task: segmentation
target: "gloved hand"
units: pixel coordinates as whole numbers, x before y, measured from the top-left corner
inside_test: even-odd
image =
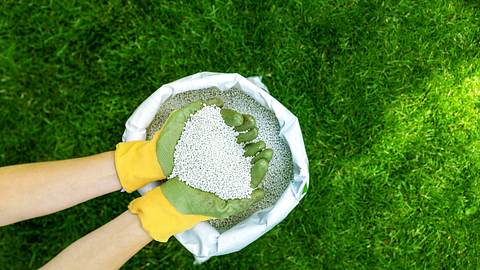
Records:
[[[171,113],[160,130],[156,132],[151,140],[147,141],[139,141],[123,142],[118,144],[115,153],[115,165],[118,177],[123,188],[129,193],[153,181],[165,179],[172,172],[173,166],[173,157],[176,145],[180,137],[185,125],[191,114],[201,109],[205,105],[212,105],[223,106],[223,100],[217,98],[213,98],[206,101],[207,102],[199,101],[193,102]],[[255,134],[258,132],[255,128],[249,131]]]
[[[243,115],[233,110],[222,108],[221,113],[226,124],[233,127],[239,132],[246,131],[237,136],[237,142],[243,142],[247,143],[244,148],[246,156],[253,156],[251,174],[251,187],[256,188],[249,199],[223,200],[212,193],[206,192],[190,187],[176,177],[149,191],[143,196],[132,201],[129,206],[131,212],[138,215],[145,230],[150,234],[152,238],[158,241],[166,242],[170,236],[189,229],[199,222],[213,218],[224,218],[245,210],[263,197],[263,190],[257,188],[268,170],[268,165],[273,153],[271,149],[265,149],[265,142],[249,143],[257,137],[258,130],[255,125],[255,119],[249,115]],[[179,134],[175,141],[169,157],[171,161],[168,167],[162,167],[165,162],[159,162],[161,168],[169,168],[169,175],[173,167],[173,154],[175,145],[181,134],[184,124],[188,119],[189,114],[181,113],[186,116]],[[224,105],[218,100],[208,100],[208,104]],[[194,102],[181,109],[189,108],[187,112],[191,112],[192,104],[198,104]],[[200,109],[203,105],[193,107]],[[164,125],[170,124],[168,119]],[[159,144],[157,139],[157,149],[159,148]],[[160,131],[164,131],[165,125]]]

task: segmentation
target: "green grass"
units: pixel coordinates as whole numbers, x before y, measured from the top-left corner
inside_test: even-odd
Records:
[[[155,2],[145,1],[113,1],[109,4],[89,4],[84,1],[1,1],[0,11],[0,165],[78,157],[109,150],[120,140],[124,123],[131,113],[147,96],[164,83],[201,71],[237,72],[246,76],[262,75],[272,94],[299,117],[310,161],[311,185],[307,196],[287,218],[270,232],[240,252],[212,259],[199,267],[192,266],[192,256],[176,241],[150,244],[127,263],[124,269],[263,269],[409,269],[413,268],[476,269],[480,266],[480,133],[480,6],[477,1],[343,1],[184,1]],[[0,228],[0,269],[29,269],[41,266],[72,242],[121,213],[135,195],[114,193],[55,214]]]

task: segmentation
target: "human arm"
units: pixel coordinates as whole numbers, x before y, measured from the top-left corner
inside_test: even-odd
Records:
[[[0,198],[0,227],[20,221],[53,213],[70,207],[93,198],[122,189],[115,170],[114,157],[114,152],[112,151],[86,157],[57,161],[42,162],[0,167]]]
[[[130,258],[150,242],[152,239],[142,228],[139,219],[128,211],[126,211],[106,224],[78,240],[73,243],[61,252],[45,265],[41,269],[111,269],[118,269]]]
[[[247,208],[263,196],[263,192],[259,189],[255,190],[250,199],[224,201],[211,194],[205,192],[194,190],[177,180],[173,179],[162,185],[162,189],[156,188],[130,204],[129,209],[141,219],[135,218],[135,222],[131,220],[132,214],[126,213],[74,243],[47,264],[44,268],[65,268],[70,269],[73,264],[81,262],[82,268],[85,268],[84,260],[90,260],[86,268],[118,268],[153,238],[159,241],[166,241],[174,234],[187,230],[200,221],[212,218],[222,218],[239,212]],[[156,139],[148,142],[131,142],[118,144],[115,157],[116,174],[127,191],[132,191],[150,181],[156,179],[160,179],[171,169],[173,149],[178,139],[174,135],[179,135],[183,128],[177,124],[185,122],[190,114],[182,110],[173,115],[162,129],[163,133],[157,133]],[[238,113],[224,110],[223,116],[226,123],[246,131],[237,137],[238,140],[247,143],[256,137],[256,130],[254,122],[246,124],[246,117]],[[258,167],[263,162],[255,161],[252,170],[252,187],[256,189],[266,171],[268,162]],[[257,153],[246,146],[252,156]],[[150,163],[152,170],[147,170]],[[202,105],[197,102],[193,106]]]
[[[11,224],[16,222],[57,212],[96,197],[119,190],[123,187],[127,192],[131,192],[152,181],[164,179],[171,172],[173,161],[173,153],[175,145],[190,114],[204,106],[202,102],[197,101],[173,113],[165,127],[151,141],[140,141],[121,143],[117,144],[117,150],[87,157],[57,161],[41,162],[0,167],[0,226]],[[206,102],[216,103],[221,102],[217,99],[212,99]]]

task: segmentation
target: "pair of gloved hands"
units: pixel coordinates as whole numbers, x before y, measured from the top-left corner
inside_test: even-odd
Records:
[[[252,188],[256,188],[249,199],[223,200],[212,193],[206,192],[190,187],[176,177],[149,191],[143,196],[132,201],[129,206],[129,210],[140,218],[143,227],[154,240],[165,242],[173,235],[191,228],[198,222],[214,218],[224,218],[235,214],[247,209],[254,203],[263,198],[264,193],[258,186],[266,174],[273,153],[271,149],[266,149],[263,141],[251,143],[257,137],[258,131],[254,118],[250,115],[241,114],[231,109],[221,108],[221,114],[226,124],[233,127],[240,133],[237,137],[237,142],[246,144],[244,148],[246,156],[252,156],[251,181]],[[133,141],[118,144],[115,153],[115,165],[118,177],[123,188],[128,192],[132,192],[153,181],[163,180],[172,173],[175,147],[190,116],[206,105],[215,105],[223,108],[223,100],[216,98],[205,101],[199,101],[193,102],[171,113],[162,127],[150,141]]]

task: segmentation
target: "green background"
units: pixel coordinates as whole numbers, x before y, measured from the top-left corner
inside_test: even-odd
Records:
[[[71,158],[112,150],[121,137],[126,119],[139,104],[162,84],[201,71],[237,72],[245,76],[261,75],[272,94],[299,117],[310,162],[311,186],[304,200],[280,225],[240,252],[212,259],[196,269],[337,269],[414,268],[475,269],[479,267],[480,240],[479,201],[480,140],[478,127],[480,104],[480,14],[478,1],[264,1],[113,1],[93,4],[85,1],[1,1],[0,9],[0,165]],[[29,269],[41,266],[72,242],[123,212],[134,195],[115,193],[98,198],[59,213],[0,228],[0,269]],[[124,269],[192,269],[192,256],[174,239],[165,244],[151,243],[125,265]]]

